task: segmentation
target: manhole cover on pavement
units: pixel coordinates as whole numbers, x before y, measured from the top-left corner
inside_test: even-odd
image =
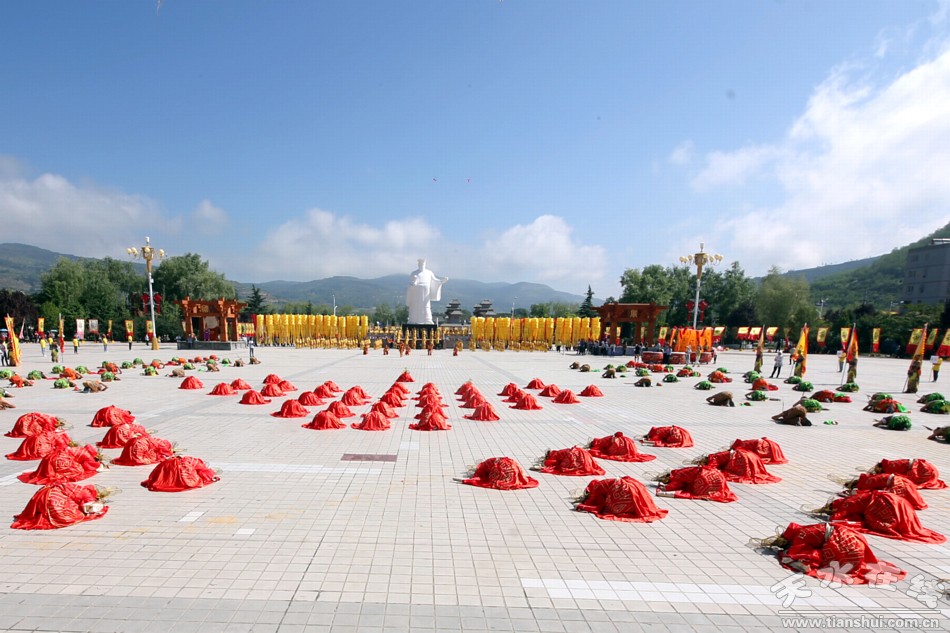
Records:
[[[395,462],[397,458],[397,454],[344,454],[341,459],[341,461],[357,461],[380,462]]]

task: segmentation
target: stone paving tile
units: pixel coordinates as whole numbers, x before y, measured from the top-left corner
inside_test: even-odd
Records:
[[[826,474],[848,475],[885,457],[922,457],[950,473],[945,447],[927,441],[925,428],[943,420],[913,411],[914,429],[899,434],[870,427],[875,415],[860,410],[870,392],[900,392],[907,361],[863,358],[854,404],[829,404],[831,410],[810,416],[820,425],[799,429],[774,425],[768,418],[799,396],[782,382],[772,401],[732,409],[709,407],[690,380],[647,390],[633,388],[630,379],[609,380],[569,370],[571,354],[504,352],[365,357],[355,351],[257,348],[264,365],[198,373],[205,390],[179,391],[180,380],[127,373],[103,395],[55,391],[46,383],[16,391],[15,410],[0,411],[0,430],[9,430],[18,415],[33,410],[56,414],[71,423],[70,436],[81,443],[98,441],[104,432],[87,426],[95,410],[110,403],[131,410],[146,427],[223,470],[221,483],[180,494],[150,493],[139,485],[151,468],[114,466],[87,482],[121,488],[104,519],[50,532],[0,531],[0,630],[148,631],[152,630],[345,631],[587,631],[763,630],[780,627],[781,602],[768,588],[789,576],[776,562],[744,546],[750,537],[771,535],[778,524],[811,521],[798,508],[819,506],[839,489]],[[591,479],[537,475],[542,485],[530,491],[500,492],[462,486],[453,480],[486,456],[511,455],[527,467],[548,449],[568,447],[620,430],[629,435],[642,435],[650,426],[676,423],[689,428],[697,444],[693,449],[644,448],[658,459],[641,465],[601,461],[609,476],[631,475],[641,480],[742,438],[767,436],[780,442],[792,463],[769,468],[784,481],[766,486],[733,486],[741,502],[727,505],[659,498],[670,516],[654,524],[611,523],[571,511],[571,500]],[[271,418],[284,398],[260,407],[238,405],[236,398],[204,396],[215,384],[239,377],[258,387],[266,374],[275,372],[304,390],[331,379],[345,389],[358,384],[377,399],[405,368],[414,374],[413,393],[429,380],[440,387],[452,431],[431,434],[407,430],[416,411],[411,400],[387,432],[309,431],[299,427],[308,420]],[[896,593],[867,587],[826,588],[807,578],[812,596],[795,604],[820,615],[822,609],[924,609],[899,582]],[[514,411],[496,395],[508,381],[524,386],[534,377],[577,391],[596,383],[607,396],[562,406],[541,397],[542,411]],[[868,537],[877,555],[930,579],[950,576],[950,548]],[[0,503],[9,518],[20,511],[36,489],[13,478],[37,462],[0,461]],[[471,379],[503,417],[496,424],[467,421],[453,391]],[[105,360],[169,358],[175,350],[104,353],[90,346],[64,362],[94,366]],[[930,508],[919,514],[924,525],[946,531],[950,521],[950,494],[924,490]],[[832,356],[811,355],[808,376],[819,390],[839,384]],[[747,390],[740,375],[752,366],[752,353],[721,353],[718,365],[728,367],[737,381],[726,387],[739,397]],[[347,454],[396,454],[396,462],[345,462]],[[25,346],[25,370],[51,368],[34,347]],[[3,453],[15,451],[18,439],[0,437]],[[587,357],[584,361],[598,368],[619,358]],[[819,424],[834,417],[837,427]],[[896,396],[909,405],[917,398]]]

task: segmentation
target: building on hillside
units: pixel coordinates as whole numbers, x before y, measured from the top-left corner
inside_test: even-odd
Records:
[[[492,302],[488,299],[484,299],[481,303],[473,307],[473,316],[480,317],[493,317],[497,316],[494,310]]]
[[[940,304],[950,300],[950,239],[933,239],[930,244],[908,250],[901,297],[903,302],[910,304]]]

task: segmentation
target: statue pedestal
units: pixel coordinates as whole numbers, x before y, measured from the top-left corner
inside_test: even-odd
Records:
[[[412,349],[423,349],[423,345],[422,341],[424,336],[426,341],[432,341],[436,336],[440,327],[435,324],[402,324],[402,335],[401,340],[406,340],[407,334],[409,338],[409,344]],[[434,347],[441,349],[443,344],[439,340]]]

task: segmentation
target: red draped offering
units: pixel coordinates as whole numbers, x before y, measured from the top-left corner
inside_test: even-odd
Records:
[[[319,385],[312,391],[315,395],[322,399],[326,398],[330,399],[335,397],[335,393],[330,389],[324,385]]]
[[[788,462],[779,444],[768,438],[764,437],[759,439],[742,440],[740,439],[735,440],[731,446],[732,449],[744,449],[753,452],[759,456],[765,464],[779,465],[788,463]]]
[[[487,459],[479,464],[470,478],[464,479],[462,483],[469,485],[500,490],[514,490],[538,487],[538,480],[528,476],[518,462],[509,457],[497,457]]]
[[[42,433],[24,438],[17,450],[15,452],[5,455],[8,460],[25,461],[36,460],[41,459],[50,453],[68,446],[71,441],[67,434],[54,431],[47,431]]]
[[[473,389],[475,388],[471,380],[464,383],[455,391],[455,395],[465,395]]]
[[[19,416],[12,429],[5,434],[5,436],[15,438],[24,438],[56,430],[59,422],[55,416],[37,412],[31,412]]]
[[[668,510],[658,508],[644,485],[640,482],[628,476],[622,478],[595,480],[588,483],[583,501],[576,505],[576,510],[591,513],[602,519],[618,521],[648,523],[662,519],[668,514]]]
[[[539,390],[543,390],[545,387],[545,383],[538,378],[534,378],[526,385],[525,389]]]
[[[368,400],[359,395],[359,394],[351,389],[344,394],[341,400],[342,403],[348,406],[361,406],[367,404]]]
[[[113,426],[124,423],[130,423],[135,421],[135,416],[129,411],[110,405],[97,411],[90,425],[92,427],[100,427]]]
[[[510,408],[522,410],[539,410],[543,408],[537,401],[533,395],[525,393],[518,401],[517,403]]]
[[[863,536],[844,526],[823,523],[804,526],[790,522],[782,536],[791,543],[786,550],[779,552],[778,558],[782,566],[793,571],[799,571],[819,579],[853,585],[867,584],[884,585],[903,579],[907,574],[892,563],[878,560]]]
[[[407,396],[410,394],[410,390],[406,387],[398,382],[394,382],[391,386],[389,390],[394,392],[402,396]]]
[[[215,396],[225,396],[236,395],[236,388],[231,385],[227,383],[220,383],[214,387],[208,395]]]
[[[318,412],[310,423],[302,425],[303,428],[307,428],[313,430],[330,430],[346,428],[346,424],[341,421],[336,415],[328,411]]]
[[[390,419],[396,419],[399,415],[391,406],[386,403],[381,401],[378,401],[372,405],[371,411],[378,412],[386,417]]]
[[[25,483],[41,485],[80,481],[93,476],[97,473],[101,464],[97,459],[97,451],[91,444],[79,447],[68,446],[52,452],[43,457],[35,471],[19,474],[18,479]]]
[[[414,382],[414,380],[410,373],[406,370],[395,380],[398,382]]]
[[[265,385],[260,392],[262,396],[270,398],[282,397],[286,394],[280,388],[278,384],[272,383]]]
[[[362,421],[351,425],[352,428],[365,431],[383,431],[391,429],[390,420],[378,412],[372,412],[362,416]]]
[[[588,385],[579,394],[580,396],[585,397],[603,397],[602,391],[595,385]]]
[[[283,380],[278,375],[274,374],[269,374],[264,378],[263,383],[264,385],[271,384],[278,384]]]
[[[309,411],[302,406],[297,400],[291,399],[284,402],[281,406],[280,410],[271,414],[272,417],[293,418],[307,417],[309,415]]]
[[[428,394],[418,399],[417,406],[419,407],[442,408],[446,408],[449,406],[444,403],[440,395],[436,394]]]
[[[509,403],[516,403],[520,402],[522,398],[529,394],[517,388],[509,394],[503,401]]]
[[[651,443],[655,446],[660,447],[685,448],[694,446],[692,436],[686,429],[674,425],[665,427],[652,427],[643,439],[643,443]]]
[[[484,403],[476,407],[474,412],[470,415],[463,416],[468,419],[478,421],[496,421],[500,419],[493,406],[487,402]]]
[[[936,544],[944,543],[947,539],[941,534],[921,525],[915,510],[907,500],[892,493],[876,490],[860,491],[852,496],[834,500],[831,505],[832,513],[828,521],[838,524],[843,524],[857,531],[899,540]]]
[[[518,393],[520,390],[516,383],[508,383],[502,390],[498,395],[501,396],[505,396],[509,397],[513,394]]]
[[[339,401],[335,401],[329,405],[327,411],[333,413],[336,417],[341,418],[355,417],[356,414],[351,411],[346,405]]]
[[[252,389],[245,392],[238,404],[247,405],[261,405],[270,403],[271,399],[264,398],[262,394]]]
[[[101,518],[108,512],[108,506],[103,506],[100,511],[86,513],[87,505],[97,501],[98,495],[95,486],[70,483],[60,483],[44,486],[35,493],[22,512],[14,517],[11,529],[34,530],[45,530],[61,528]]]
[[[441,409],[430,412],[426,412],[420,419],[419,423],[409,425],[409,430],[424,431],[434,431],[449,430],[453,427],[448,423],[447,418],[441,413]]]
[[[285,392],[289,392],[298,391],[297,387],[287,380],[283,380],[278,383],[280,389]]]
[[[589,447],[589,451],[592,456],[615,461],[630,462],[644,462],[656,459],[655,455],[640,453],[634,440],[626,436],[621,432],[616,432],[615,434],[601,438],[594,439]]]
[[[576,404],[580,402],[580,401],[574,394],[571,390],[564,390],[559,393],[555,398],[554,396],[553,402],[559,404]]]
[[[398,393],[393,392],[389,390],[380,400],[380,401],[392,407],[396,408],[405,406],[405,403]]]
[[[196,376],[187,376],[182,382],[179,387],[179,389],[184,389],[188,390],[201,389],[205,386],[203,384]]]
[[[173,447],[170,441],[147,435],[132,438],[124,447],[120,456],[112,462],[117,465],[135,466],[155,464],[173,455]]]
[[[347,393],[352,393],[364,400],[369,400],[371,399],[367,392],[360,386],[356,385],[347,390]]]
[[[151,491],[164,492],[178,492],[203,487],[219,480],[214,471],[201,459],[185,456],[162,460],[152,471],[147,480],[143,481],[141,485]]]
[[[484,397],[481,393],[475,392],[471,392],[467,397],[462,403],[461,408],[475,409],[486,402]]]
[[[134,438],[140,436],[148,435],[148,431],[140,425],[132,423],[127,423],[110,427],[101,441],[96,443],[98,447],[108,449],[119,448],[123,448]]]
[[[763,461],[756,453],[740,448],[710,454],[707,459],[708,464],[722,471],[725,475],[727,480],[734,483],[755,484],[765,484],[781,482],[781,478],[774,476],[767,472]]]
[[[671,471],[670,476],[670,481],[662,487],[662,491],[674,492],[674,497],[681,498],[707,500],[725,503],[738,501],[738,497],[730,490],[725,475],[719,470],[708,465],[682,468]],[[661,489],[657,489],[660,495]]]
[[[899,474],[903,475],[915,483],[920,489],[947,489],[947,484],[939,479],[939,472],[935,466],[927,460],[919,459],[911,459],[890,460],[884,459],[879,464],[881,472]]]
[[[247,382],[239,378],[232,381],[230,385],[234,390],[239,391],[250,390],[253,388]]]
[[[909,479],[901,475],[890,473],[869,474],[865,473],[860,475],[854,489],[861,491],[868,490],[880,490],[892,493],[907,500],[915,510],[922,510],[928,507],[919,492],[915,484]]]
[[[550,474],[566,476],[580,476],[601,475],[605,474],[604,469],[597,464],[593,457],[586,449],[575,446],[571,448],[552,450],[548,452],[544,459],[540,472]]]

